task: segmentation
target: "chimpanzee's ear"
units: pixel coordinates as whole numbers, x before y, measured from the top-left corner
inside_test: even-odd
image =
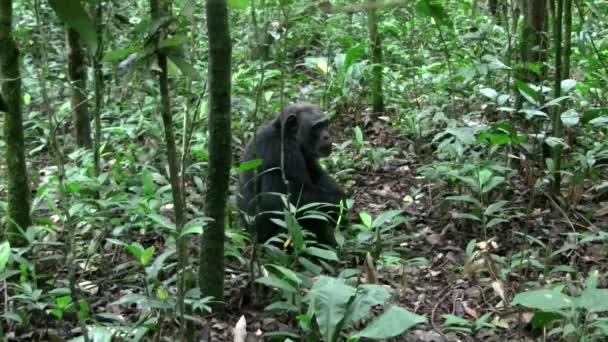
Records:
[[[297,119],[297,115],[292,113],[286,116],[284,120],[284,128],[285,130],[290,132],[297,131],[298,127]]]

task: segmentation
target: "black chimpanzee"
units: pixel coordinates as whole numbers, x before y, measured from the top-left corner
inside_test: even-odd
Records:
[[[257,170],[257,179],[254,181],[254,170],[249,170],[241,174],[239,180],[239,193],[237,197],[237,205],[242,212],[249,216],[255,216],[253,227],[248,227],[255,230],[258,242],[264,242],[280,232],[281,228],[271,222],[272,211],[283,211],[284,205],[277,193],[290,195],[290,202],[299,207],[312,203],[327,203],[337,205],[345,196],[340,187],[319,165],[319,158],[328,156],[331,151],[331,141],[328,129],[328,123],[318,106],[303,103],[286,106],[280,115],[266,124],[258,130],[255,141],[248,144],[245,150],[243,161],[262,159],[262,164]],[[299,220],[302,227],[314,233],[318,241],[325,244],[336,245],[332,223],[316,219]],[[290,188],[287,193],[281,170],[281,135],[283,131],[284,161],[284,172]],[[335,219],[335,207],[325,212]]]

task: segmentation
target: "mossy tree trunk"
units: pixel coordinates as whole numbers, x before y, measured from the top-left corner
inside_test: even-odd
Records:
[[[0,0],[0,101],[3,105],[5,111],[4,120],[4,136],[6,147],[6,164],[8,196],[8,221],[4,234],[4,238],[10,241],[11,245],[23,245],[26,241],[19,232],[19,228],[25,230],[31,225],[28,178],[26,166],[22,112],[21,80],[19,66],[19,51],[13,38],[12,23],[12,0]]]
[[[210,91],[208,120],[209,124],[209,154],[208,187],[205,199],[206,206],[205,211],[207,216],[214,220],[205,228],[201,243],[200,268],[199,272],[200,288],[203,296],[212,296],[219,301],[223,301],[224,266],[225,210],[229,187],[231,156],[231,44],[228,20],[228,8],[225,0],[207,0],[206,7],[209,48],[208,82]],[[220,303],[215,309],[222,309]]]
[[[71,92],[70,98],[76,144],[80,147],[90,148],[92,145],[90,117],[87,100],[86,83],[87,76],[86,67],[85,55],[78,32],[70,28],[66,28],[67,75],[70,82]]]

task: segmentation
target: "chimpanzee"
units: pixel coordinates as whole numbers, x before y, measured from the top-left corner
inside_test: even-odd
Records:
[[[243,161],[262,159],[262,164],[257,169],[257,179],[254,180],[254,170],[243,171],[239,179],[239,193],[237,197],[237,205],[242,212],[249,216],[256,215],[252,228],[257,234],[257,240],[262,243],[280,232],[282,228],[271,222],[272,211],[283,211],[284,205],[278,193],[289,194],[291,203],[299,207],[312,203],[327,203],[337,205],[345,196],[340,187],[319,165],[319,158],[328,156],[331,151],[331,141],[328,129],[328,123],[318,106],[302,103],[286,106],[276,118],[268,122],[257,131],[256,139],[246,146]],[[332,224],[318,219],[299,220],[302,227],[314,233],[319,242],[331,245],[336,243]],[[283,138],[284,155],[283,160],[285,177],[289,187],[287,191],[281,170],[281,133],[285,134]],[[333,218],[337,218],[335,207],[328,206],[324,212]]]

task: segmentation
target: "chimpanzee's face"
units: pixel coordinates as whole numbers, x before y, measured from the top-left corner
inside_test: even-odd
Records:
[[[277,120],[275,125],[280,126],[284,129],[286,134],[290,135],[295,134],[300,146],[305,153],[312,158],[326,157],[332,152],[332,144],[328,128],[328,123],[320,109],[316,106],[307,104],[297,104],[285,108],[283,113],[280,118],[283,121],[281,126]]]
[[[308,146],[314,146],[315,155],[319,157],[328,157],[332,150],[332,144],[328,128],[327,121],[324,119],[313,124],[309,132],[310,136],[311,145]]]

